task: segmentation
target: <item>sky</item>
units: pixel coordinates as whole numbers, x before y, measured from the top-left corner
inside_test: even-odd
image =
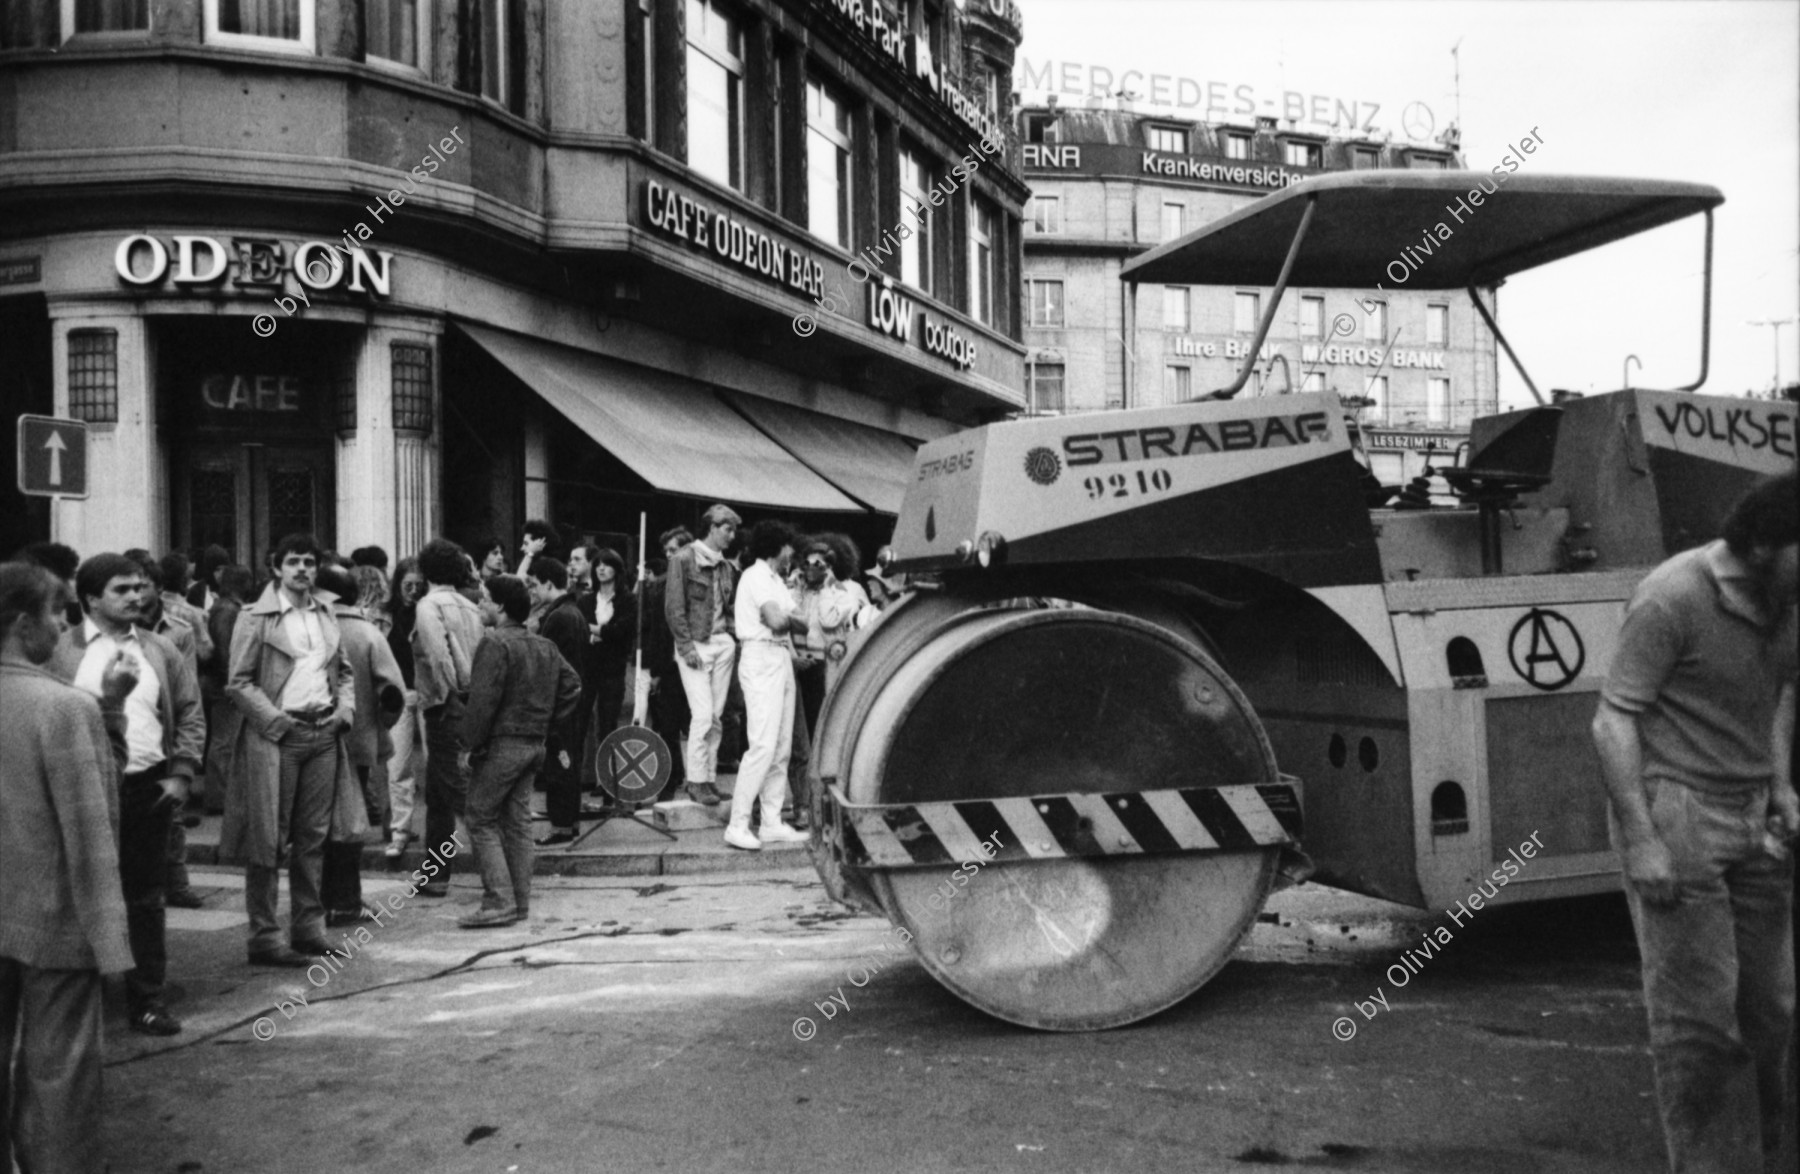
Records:
[[[1776,374],[1775,329],[1779,330],[1779,381],[1800,379],[1800,274],[1800,4],[1778,0],[1411,0],[1291,0],[1019,0],[1026,30],[1013,77],[1026,102],[1042,100],[1022,79],[1052,63],[1077,62],[1084,85],[1096,65],[1121,78],[1129,69],[1157,75],[1225,83],[1224,94],[1246,85],[1281,113],[1289,91],[1357,104],[1359,120],[1392,130],[1397,141],[1425,125],[1418,103],[1437,132],[1458,121],[1466,165],[1484,174],[1534,126],[1543,144],[1524,166],[1544,174],[1584,174],[1693,181],[1718,187],[1727,201],[1716,211],[1711,359],[1703,392],[1730,396],[1769,389]],[[1499,323],[1540,390],[1609,391],[1622,386],[1627,355],[1635,354],[1631,385],[1669,388],[1692,382],[1699,374],[1704,218],[1698,216],[1511,278],[1499,292]],[[1502,353],[1499,359],[1502,408],[1528,405],[1529,394]],[[1750,320],[1790,319],[1777,329]]]

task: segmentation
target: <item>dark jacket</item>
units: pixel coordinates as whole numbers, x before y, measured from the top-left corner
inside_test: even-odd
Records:
[[[644,608],[646,618],[643,644],[644,667],[654,678],[674,677],[676,673],[675,641],[666,618],[667,575],[650,580],[643,588]]]
[[[723,593],[722,612],[727,633],[733,629],[732,602],[737,569],[728,561],[722,559],[715,567],[702,569],[696,562],[696,542],[683,547],[670,562],[666,578],[664,615],[675,643],[676,656],[684,656],[692,650],[694,645],[710,638],[715,589]]]
[[[222,697],[225,683],[229,675],[230,645],[237,618],[244,605],[241,601],[219,596],[207,618],[208,631],[213,645],[213,656],[201,663],[201,683],[210,700]]]
[[[480,754],[491,738],[512,737],[545,740],[553,725],[560,726],[576,714],[581,698],[581,678],[549,639],[529,633],[520,625],[508,622],[489,630],[476,649],[471,675],[470,692],[460,733],[472,754]]]
[[[136,630],[148,661],[156,673],[160,687],[159,712],[167,773],[185,778],[190,782],[201,771],[206,735],[206,721],[198,683],[190,667],[190,660],[169,639],[140,627]],[[72,682],[87,651],[86,624],[66,630],[48,668],[64,680]]]
[[[636,640],[637,600],[635,593],[617,587],[612,601],[613,616],[601,629],[599,641],[588,645],[587,663],[584,667],[584,679],[593,681],[608,673],[622,673],[625,665],[630,661]],[[597,594],[589,593],[580,598],[579,605],[585,625],[593,625],[597,616]]]
[[[411,639],[416,613],[412,608],[396,607],[392,614],[391,626],[386,636],[389,647],[401,672],[405,687],[408,691],[415,689],[414,674],[414,656]]]

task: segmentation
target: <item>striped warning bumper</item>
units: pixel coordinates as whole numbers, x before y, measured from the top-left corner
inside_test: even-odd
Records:
[[[849,803],[838,785],[831,784],[821,798],[825,808],[825,831],[833,850],[849,867],[890,869],[947,865],[984,857],[999,860],[1061,859],[1071,857],[1242,851],[1298,844],[1302,829],[1299,781],[1286,777],[1279,783],[1108,793],[1067,793],[1044,796],[911,804],[865,805]]]

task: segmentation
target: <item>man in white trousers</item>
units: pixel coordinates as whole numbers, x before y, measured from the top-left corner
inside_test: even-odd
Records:
[[[723,555],[734,539],[742,518],[726,505],[713,504],[702,517],[708,527],[706,537],[683,548],[670,560],[664,598],[664,612],[674,642],[678,669],[692,715],[686,749],[687,789],[691,799],[715,807],[721,800],[715,787],[718,753],[723,730],[722,716],[727,701],[732,670],[737,658],[737,645],[731,631],[731,601],[736,569]]]
[[[785,580],[796,541],[794,530],[785,523],[767,519],[750,528],[747,545],[752,565],[746,569],[738,586],[734,615],[740,645],[739,674],[745,699],[748,746],[738,771],[725,842],[736,849],[758,850],[765,841],[805,842],[809,836],[783,823],[780,816],[787,792],[787,769],[792,744],[797,695],[790,631],[805,632],[807,621]],[[751,808],[761,799],[760,833],[750,829]]]

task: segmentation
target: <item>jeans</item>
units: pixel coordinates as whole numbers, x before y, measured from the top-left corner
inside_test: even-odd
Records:
[[[453,694],[448,700],[424,714],[427,746],[425,844],[428,853],[453,839],[458,818],[464,815],[470,770],[459,762],[465,750],[460,731],[466,699]],[[435,889],[448,884],[448,876],[430,878],[427,887]]]
[[[1658,1105],[1673,1174],[1725,1171],[1759,1172],[1782,1147],[1783,1133],[1795,1119],[1788,1069],[1795,1001],[1792,933],[1793,862],[1775,860],[1761,850],[1769,795],[1766,785],[1736,797],[1709,795],[1671,781],[1646,780],[1652,822],[1672,857],[1679,900],[1672,906],[1649,905],[1627,882],[1626,893],[1640,948]],[[1623,844],[1614,820],[1612,830],[1614,846]]]
[[[405,694],[405,708],[391,732],[394,750],[388,764],[389,819],[388,828],[390,836],[401,831],[410,833],[416,799],[427,777],[428,763],[424,719],[419,709],[417,692],[409,689]]]
[[[779,825],[787,790],[786,775],[794,733],[796,690],[791,654],[785,645],[760,640],[744,644],[738,669],[745,699],[748,746],[737,774],[730,816],[731,826],[747,830],[753,804],[760,796],[763,827]]]
[[[159,781],[166,776],[162,763],[145,771],[123,775],[120,785],[120,875],[127,916],[128,936],[134,967],[125,977],[128,1008],[132,1015],[161,1003],[167,962],[165,933],[169,827],[174,808],[164,797]]]
[[[277,844],[289,844],[290,936],[294,942],[322,940],[326,936],[321,892],[324,846],[329,828],[337,778],[339,734],[330,727],[297,724],[281,739]],[[250,926],[249,950],[255,952],[274,950],[282,945],[278,913],[279,880],[277,868],[250,864],[246,869],[245,897]]]
[[[12,1170],[14,1160],[27,1174],[91,1174],[104,1168],[102,1096],[103,1042],[103,983],[98,971],[40,969],[0,956],[0,1059],[0,1151],[0,1170]]]
[[[474,761],[467,799],[467,813],[471,839],[483,886],[482,911],[516,911],[523,917],[529,909],[533,847],[530,801],[536,772],[544,765],[545,744],[532,738],[500,737],[490,741],[483,756]]]
[[[716,782],[719,746],[723,732],[722,716],[726,705],[737,648],[732,637],[722,633],[694,646],[702,662],[701,667],[693,668],[678,658],[677,665],[691,715],[686,751],[686,770],[689,783]]]

